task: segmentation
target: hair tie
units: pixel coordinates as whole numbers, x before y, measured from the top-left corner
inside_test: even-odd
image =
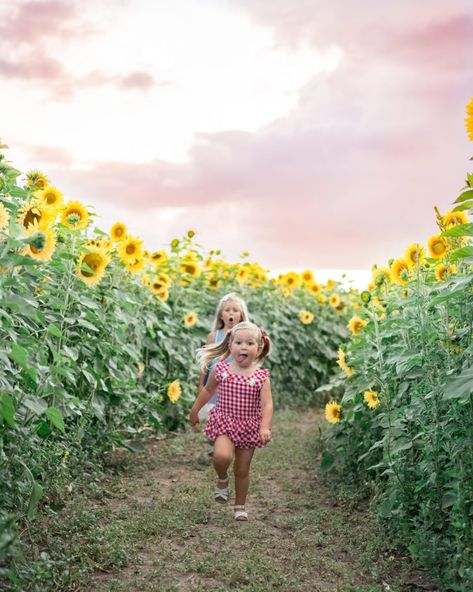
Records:
[[[266,346],[268,344],[269,340],[268,336],[266,334],[262,328],[260,327],[261,334],[263,342]]]

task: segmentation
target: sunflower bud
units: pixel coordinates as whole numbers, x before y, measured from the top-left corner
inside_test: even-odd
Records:
[[[41,251],[45,247],[46,241],[46,236],[44,232],[40,231],[36,231],[30,236],[21,240],[30,246],[37,251]]]

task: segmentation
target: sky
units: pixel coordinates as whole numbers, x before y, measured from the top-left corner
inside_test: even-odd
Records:
[[[436,231],[433,205],[446,212],[462,188],[472,152],[464,127],[465,106],[473,95],[473,6],[470,0],[330,0],[11,0],[0,5],[0,137],[10,148],[6,156],[19,170],[42,169],[68,199],[80,199],[97,213],[97,225],[105,231],[117,220],[127,223],[130,233],[141,237],[149,249],[158,249],[192,228],[205,249],[221,249],[228,260],[236,260],[243,251],[250,251],[251,259],[272,270],[311,269],[322,279],[334,269],[364,280],[371,266],[401,255],[411,242],[424,242]]]

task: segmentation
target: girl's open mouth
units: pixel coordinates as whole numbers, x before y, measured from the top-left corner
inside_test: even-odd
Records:
[[[244,353],[237,355],[237,361],[240,363],[244,362],[247,359],[248,355],[249,354]]]

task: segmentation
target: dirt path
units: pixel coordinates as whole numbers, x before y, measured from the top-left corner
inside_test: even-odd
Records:
[[[232,519],[231,506],[219,506],[212,499],[213,474],[201,434],[191,433],[148,443],[147,454],[138,456],[126,455],[112,461],[122,467],[121,479],[111,481],[105,495],[92,513],[101,522],[94,557],[96,569],[71,589],[126,592],[229,591],[393,592],[434,589],[423,584],[418,575],[414,578],[408,565],[388,550],[367,508],[355,508],[348,498],[334,498],[317,476],[316,440],[321,417],[314,412],[280,414],[274,430],[274,441],[265,449],[256,453],[248,505],[251,521],[239,524]]]

